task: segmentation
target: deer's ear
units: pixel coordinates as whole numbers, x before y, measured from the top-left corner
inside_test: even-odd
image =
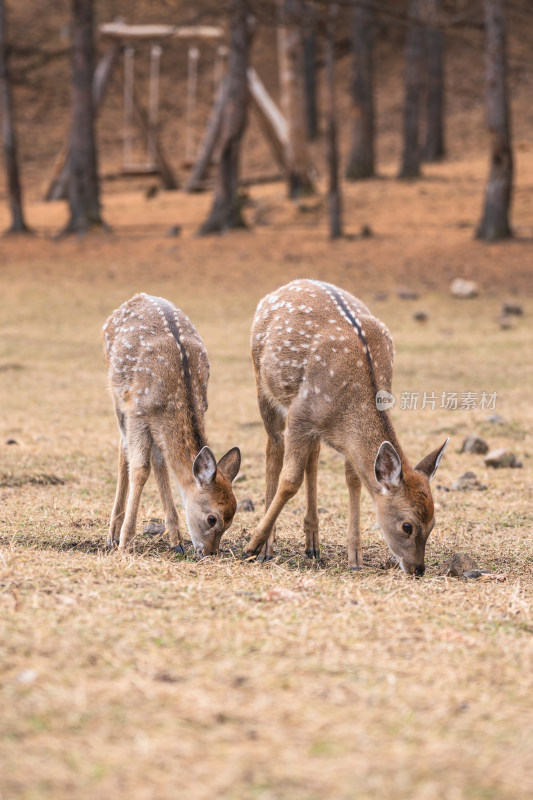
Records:
[[[449,436],[443,445],[432,452],[418,463],[419,464],[414,469],[421,472],[431,481],[441,461],[449,441]]]
[[[241,453],[239,447],[233,447],[218,461],[217,468],[227,476],[232,483],[239,471],[241,464]]]
[[[208,446],[204,446],[195,459],[193,465],[193,474],[196,482],[199,488],[206,486],[214,481],[216,477],[217,467],[215,456]]]
[[[401,460],[394,446],[389,441],[384,441],[380,446],[375,460],[374,469],[376,480],[385,494],[400,485],[402,478],[402,469]]]

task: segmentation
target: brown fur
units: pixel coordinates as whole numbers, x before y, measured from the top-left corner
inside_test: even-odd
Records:
[[[105,354],[109,369],[109,379],[121,436],[119,448],[119,470],[116,495],[110,525],[109,544],[119,543],[120,550],[126,548],[135,533],[137,513],[142,490],[152,467],[156,478],[165,514],[165,522],[172,548],[183,552],[183,540],[177,512],[172,497],[168,467],[175,473],[182,493],[190,535],[198,555],[208,555],[218,550],[221,536],[231,523],[236,509],[236,503],[231,486],[240,466],[240,450],[233,447],[217,464],[207,443],[203,416],[207,408],[208,357],[202,341],[187,316],[166,300],[141,294],[133,297],[114,312],[104,326]]]
[[[349,493],[348,560],[351,569],[363,566],[359,529],[359,506],[361,486],[365,485],[376,503],[377,515],[386,541],[406,572],[423,574],[425,543],[434,523],[434,509],[428,480],[436,469],[444,448],[439,448],[413,470],[399,445],[389,414],[376,408],[376,391],[391,391],[393,360],[393,343],[387,328],[357,299],[341,289],[317,281],[299,280],[282,287],[259,302],[252,326],[251,343],[260,411],[268,434],[266,468],[266,513],[245,550],[244,556],[260,554],[263,559],[272,557],[276,520],[284,505],[297,492],[306,476],[307,511],[304,522],[307,555],[319,557],[316,471],[320,442],[324,441],[344,455]],[[408,536],[401,527],[406,523],[412,524],[414,530]]]

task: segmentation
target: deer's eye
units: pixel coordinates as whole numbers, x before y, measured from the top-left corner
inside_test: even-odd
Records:
[[[210,527],[211,527],[215,526],[216,522],[217,521],[215,516],[211,514],[207,516],[207,521]]]
[[[402,525],[402,529],[405,534],[410,535],[412,532],[412,527],[411,523],[405,521]]]

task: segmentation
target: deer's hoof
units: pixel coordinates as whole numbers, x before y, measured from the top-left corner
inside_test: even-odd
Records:
[[[256,553],[244,550],[242,554],[241,559],[246,562],[248,562],[256,560]]]
[[[273,555],[267,554],[262,554],[258,557],[258,561],[261,563],[263,563],[269,561],[273,559]]]
[[[306,554],[307,558],[311,559],[314,558],[318,561],[320,560],[320,549],[311,548],[306,550]]]
[[[106,542],[106,548],[107,550],[111,550],[118,546],[120,540],[108,538]]]
[[[185,550],[184,546],[180,543],[180,544],[173,546],[170,548],[172,552],[179,554],[185,554]]]

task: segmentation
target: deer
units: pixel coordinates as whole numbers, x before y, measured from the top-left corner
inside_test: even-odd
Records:
[[[120,433],[117,488],[109,528],[108,546],[126,550],[134,537],[141,494],[152,468],[155,476],[165,516],[165,526],[173,552],[184,553],[184,542],[170,484],[169,469],[174,473],[180,489],[189,533],[197,556],[201,558],[218,553],[222,535],[231,525],[237,507],[231,484],[239,472],[241,460],[240,448],[233,447],[217,461],[207,442],[204,419],[207,408],[207,388],[209,376],[209,360],[202,340],[186,314],[166,299],[141,293],[134,296],[114,311],[103,326],[104,348],[108,369],[109,383]]]
[[[425,572],[425,546],[435,522],[434,504],[429,483],[440,464],[449,439],[412,468],[398,441],[389,412],[394,400],[391,392],[394,349],[391,333],[362,302],[346,291],[323,281],[300,279],[283,286],[259,301],[251,328],[251,345],[259,409],[267,433],[265,513],[243,552],[244,560],[270,560],[273,556],[276,522],[285,504],[297,493],[305,479],[306,509],[303,523],[307,557],[320,559],[319,524],[317,500],[317,472],[321,443],[327,443],[344,457],[349,500],[347,543],[348,567],[359,571],[363,564],[360,530],[360,497],[363,484],[375,503],[378,524],[388,547],[404,573],[421,578]]]

